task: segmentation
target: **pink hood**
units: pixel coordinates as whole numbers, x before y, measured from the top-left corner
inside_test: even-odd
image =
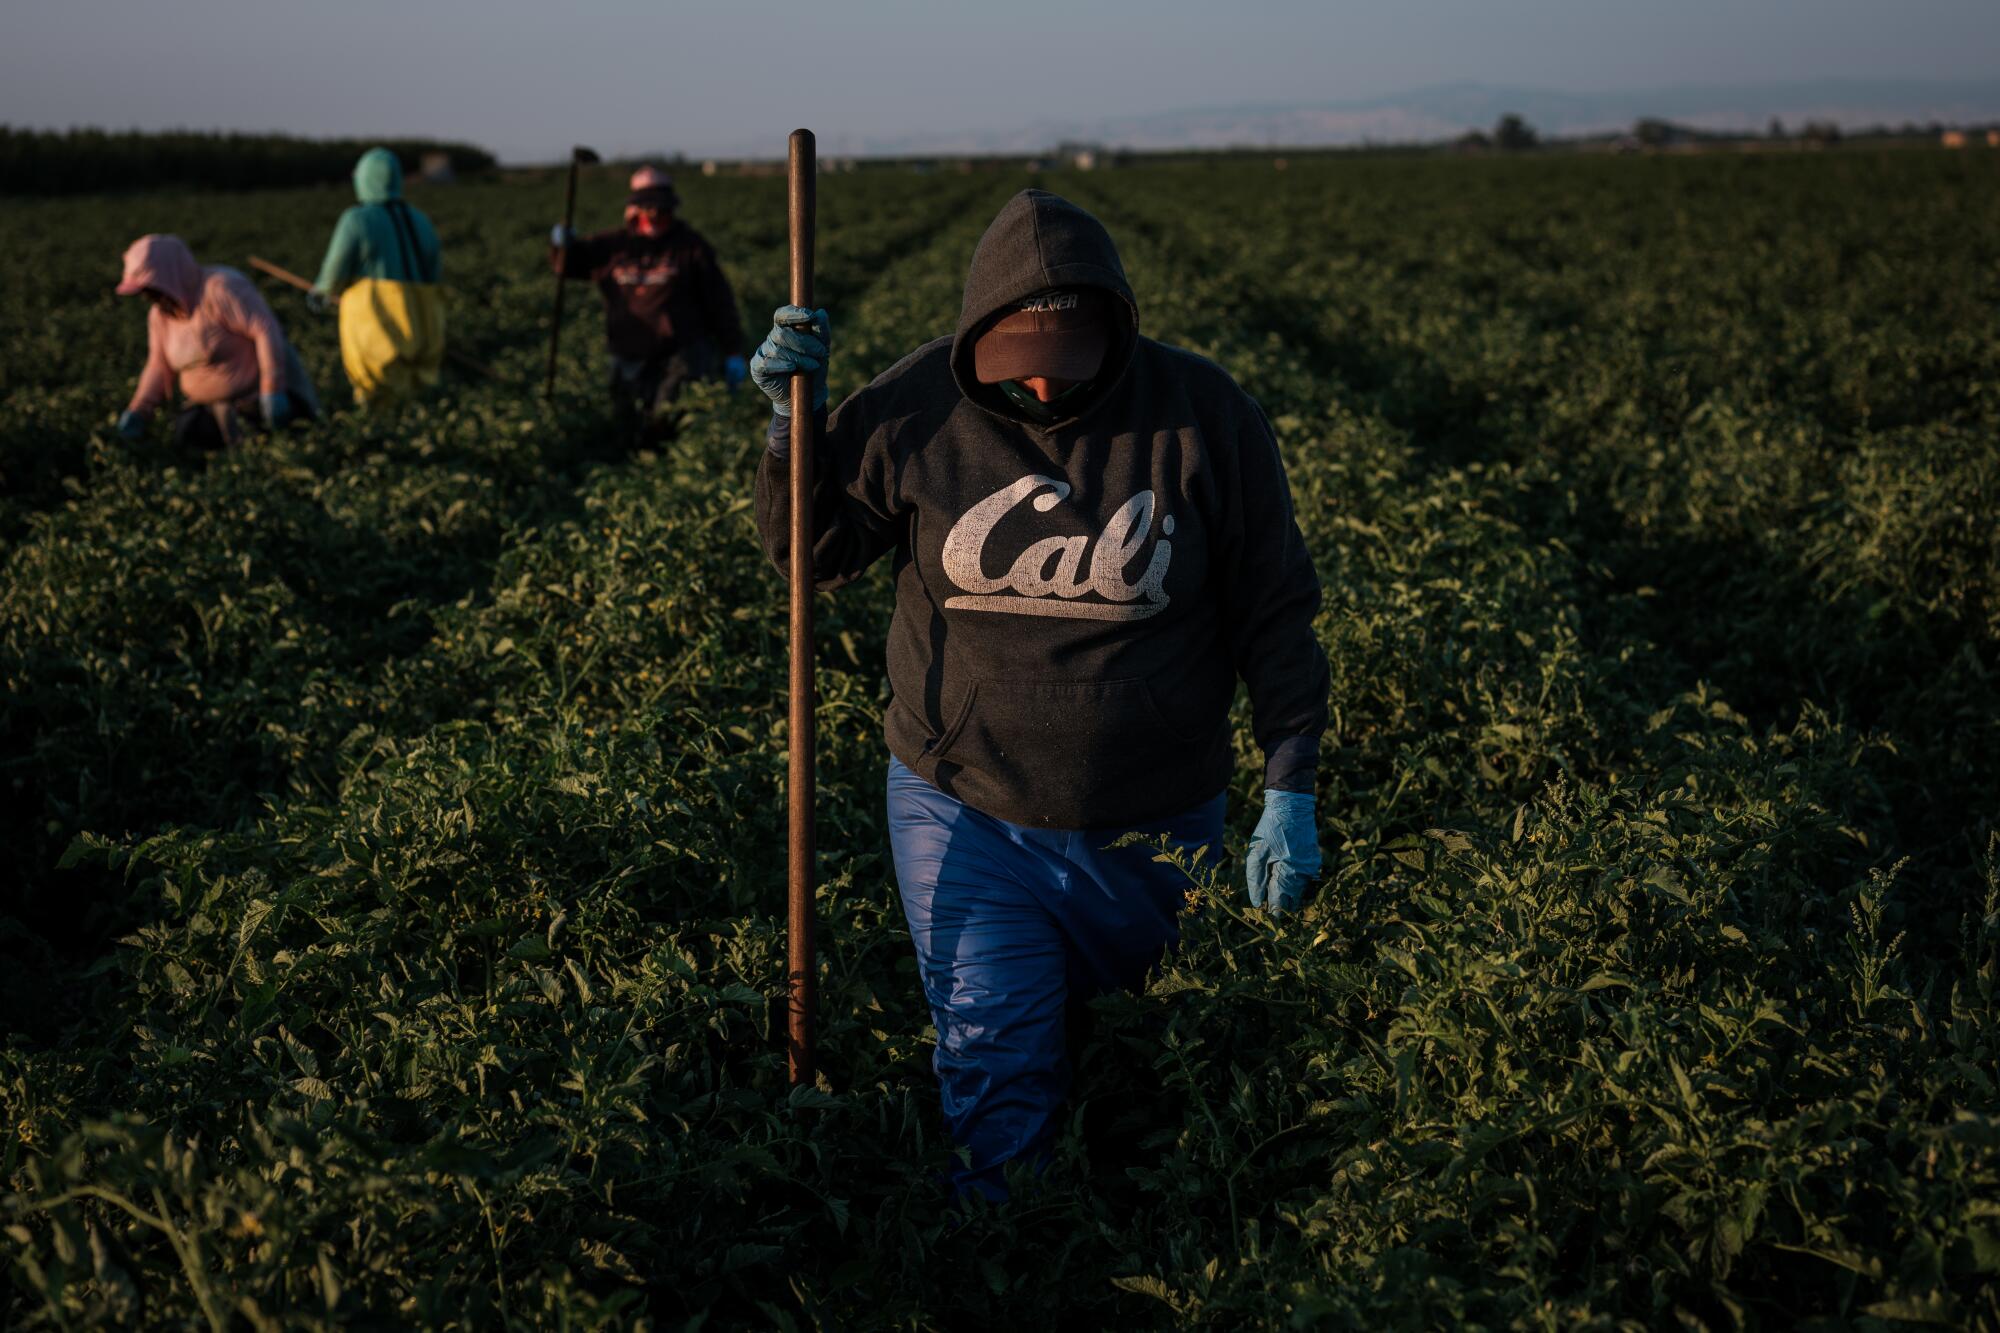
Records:
[[[201,303],[205,274],[185,243],[175,235],[150,233],[131,244],[124,256],[124,275],[116,290],[119,295],[135,295],[148,288],[157,290],[177,301],[183,314],[192,314]]]
[[[192,405],[225,403],[285,391],[314,413],[318,404],[310,380],[265,299],[243,274],[226,266],[201,267],[179,237],[157,234],[143,237],[127,248],[119,294],[133,295],[149,288],[162,293],[180,305],[176,313],[157,306],[147,312],[148,356],[129,409],[145,416],[169,400],[176,385]]]

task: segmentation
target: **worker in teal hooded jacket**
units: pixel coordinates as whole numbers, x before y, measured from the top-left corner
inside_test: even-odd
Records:
[[[403,173],[399,160],[391,150],[377,146],[363,154],[352,172],[358,204],[341,214],[313,289],[312,298],[318,308],[339,297],[341,355],[358,404],[369,406],[399,402],[436,383],[445,348],[440,244],[428,217],[402,199]]]

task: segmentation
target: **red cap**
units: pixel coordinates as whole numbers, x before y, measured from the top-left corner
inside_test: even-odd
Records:
[[[972,351],[976,378],[984,384],[1031,377],[1049,377],[1081,382],[1094,378],[1100,370],[1110,342],[1104,294],[1090,287],[1045,290],[1024,299],[977,337]]]
[[[657,167],[643,166],[633,173],[629,181],[628,206],[647,206],[668,209],[676,207],[679,201],[672,176]]]
[[[639,168],[631,175],[628,188],[635,193],[644,190],[665,187],[670,189],[673,185],[672,177],[657,167],[648,165]]]

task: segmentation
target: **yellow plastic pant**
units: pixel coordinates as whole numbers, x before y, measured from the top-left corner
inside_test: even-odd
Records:
[[[439,286],[365,277],[349,286],[341,296],[339,325],[343,362],[357,402],[363,406],[399,402],[436,383],[444,353],[444,301]]]

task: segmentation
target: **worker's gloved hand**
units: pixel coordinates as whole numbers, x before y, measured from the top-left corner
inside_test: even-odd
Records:
[[[723,364],[723,375],[727,387],[732,390],[739,388],[748,376],[748,370],[744,357],[732,355]]]
[[[809,311],[802,307],[787,305],[776,309],[772,330],[749,362],[749,376],[772,401],[777,415],[790,416],[790,375],[803,372],[813,372],[813,408],[815,412],[827,402],[826,364],[830,356],[830,316],[825,309]]]
[[[1275,916],[1298,909],[1312,882],[1320,873],[1321,861],[1315,817],[1315,797],[1309,793],[1270,789],[1265,792],[1264,810],[1249,843],[1247,858],[1247,885],[1251,904]]]
[[[135,441],[143,437],[146,425],[146,417],[135,411],[128,409],[119,414],[116,430],[123,439]]]
[[[324,315],[333,309],[334,302],[330,294],[321,288],[313,287],[307,294],[307,304],[310,311],[316,315]]]
[[[550,244],[552,248],[565,249],[574,242],[575,236],[573,231],[567,224],[557,223],[552,227],[550,235]]]
[[[283,391],[260,395],[260,406],[267,428],[274,430],[282,428],[291,418],[291,406],[289,395]]]

